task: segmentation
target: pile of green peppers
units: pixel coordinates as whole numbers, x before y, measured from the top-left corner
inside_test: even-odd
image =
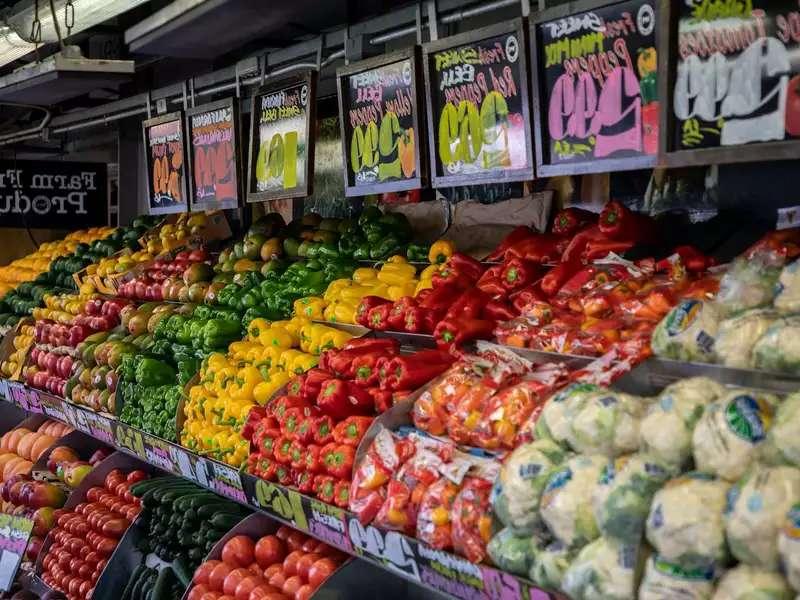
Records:
[[[171,365],[164,361],[144,355],[132,354],[124,354],[118,371],[120,379],[117,392],[122,402],[120,418],[123,422],[169,441],[177,442],[175,419],[183,388],[177,381],[177,372]]]
[[[207,351],[224,350],[230,342],[241,339],[243,332],[239,314],[232,311],[228,313],[220,313],[207,306],[198,306],[191,316],[174,314],[159,321],[153,333],[153,337],[157,341],[173,342],[197,350]]]

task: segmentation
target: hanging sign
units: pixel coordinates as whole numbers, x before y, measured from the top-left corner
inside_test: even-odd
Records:
[[[108,224],[108,203],[107,170],[106,164],[58,161],[0,160],[0,227],[25,228],[80,229],[93,226],[103,226]]]
[[[184,124],[182,112],[178,111],[144,121],[143,126],[146,164],[148,173],[148,202],[149,214],[160,214],[184,212],[187,210],[186,191],[186,172],[184,160]]]
[[[660,106],[657,81],[659,53],[656,40],[658,0],[632,0],[613,4],[599,4],[598,8],[581,13],[564,15],[564,7],[542,13],[532,32],[536,89],[540,99],[534,124],[537,147],[537,172],[543,175],[571,174],[653,166],[658,152]]]
[[[713,3],[697,0],[676,3],[678,32],[672,104],[672,151],[730,147],[761,142],[780,142],[800,139],[800,63],[796,58],[800,50],[800,7],[795,0],[751,0],[740,2]],[[769,159],[761,147],[735,150],[739,156],[746,153],[754,160]]]
[[[533,161],[531,147],[525,33],[521,19],[425,44],[423,48],[428,121],[431,176],[435,187],[527,180],[533,178]]]
[[[186,110],[187,147],[191,172],[189,179],[190,199],[190,207],[192,211],[228,209],[236,208],[239,204],[239,193],[238,120],[238,103],[234,97]]]
[[[410,49],[350,65],[337,71],[337,80],[344,161],[345,194],[350,196],[418,189],[423,185],[420,150],[423,142],[418,120],[419,110],[417,78],[419,57],[416,49]]]
[[[260,88],[253,97],[251,115],[251,139],[248,166],[248,202],[257,202],[271,199],[304,197],[312,193],[316,89],[316,71],[309,71],[304,75],[280,81]]]

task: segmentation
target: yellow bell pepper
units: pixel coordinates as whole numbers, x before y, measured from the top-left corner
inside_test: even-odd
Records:
[[[247,329],[247,333],[248,337],[252,340],[256,340],[262,332],[271,328],[272,324],[268,320],[261,318],[257,318],[252,320]]]
[[[254,390],[254,401],[261,406],[265,406],[276,392],[290,381],[293,376],[283,371],[277,371],[271,375],[270,379],[259,384]]]
[[[414,266],[406,263],[402,264],[398,263],[385,263],[377,275],[377,279],[389,286],[397,286],[402,285],[410,280],[415,278],[416,274],[416,270]]]
[[[432,281],[433,276],[439,272],[440,268],[440,264],[431,264],[423,270],[420,274],[420,281],[428,281],[428,282]]]
[[[422,291],[426,289],[432,289],[433,287],[431,280],[421,279],[415,288],[413,295],[416,297]]]
[[[319,358],[310,354],[303,353],[302,355],[298,357],[293,361],[289,372],[297,374],[301,374],[315,367],[319,364]]]
[[[234,400],[245,401],[252,402],[253,396],[253,391],[256,385],[263,380],[260,372],[255,366],[246,366],[238,371],[236,379],[237,388],[232,396]]]
[[[319,352],[333,348],[340,348],[346,344],[353,336],[347,332],[331,328],[326,328],[328,331],[322,333],[320,339]]]
[[[406,257],[402,255],[394,255],[390,257],[384,262],[388,263],[395,264],[407,264],[407,261],[408,262]]]
[[[305,355],[305,353],[299,350],[293,349],[287,349],[282,352],[278,361],[278,366],[285,371],[291,371],[291,366],[294,360],[301,356]]]
[[[273,327],[261,332],[258,337],[258,342],[266,347],[272,347],[288,349],[294,345],[294,341],[291,334],[284,328],[278,327]]]
[[[396,301],[405,296],[413,296],[418,283],[417,280],[411,280],[402,285],[389,286],[388,291],[389,300]]]
[[[293,346],[298,346],[300,339],[300,329],[305,325],[312,321],[306,317],[295,315],[290,321],[282,321],[280,322],[292,337],[294,341]]]
[[[324,315],[324,319],[329,322],[352,324],[356,323],[355,322],[356,303],[349,301],[342,300],[331,304],[326,308]]]
[[[352,276],[353,281],[360,284],[375,280],[377,276],[378,272],[376,269],[370,268],[366,268],[362,267],[355,270]],[[337,282],[333,282],[332,285]]]
[[[323,313],[328,303],[325,299],[314,296],[310,296],[296,300],[293,305],[294,310],[294,314],[315,320],[319,320],[323,318]]]
[[[440,264],[446,262],[449,257],[453,255],[456,250],[454,243],[448,240],[440,239],[431,246],[428,257],[431,264]]]

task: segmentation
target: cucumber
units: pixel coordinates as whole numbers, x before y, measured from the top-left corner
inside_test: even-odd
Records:
[[[131,600],[141,600],[143,597],[143,590],[146,589],[147,583],[150,579],[152,573],[152,569],[146,568],[146,571],[138,580],[132,591]]]
[[[198,488],[189,482],[184,484],[171,486],[165,489],[161,489],[157,490],[153,497],[157,501],[162,504],[170,504],[176,499],[194,492]]]
[[[130,600],[133,590],[138,580],[147,570],[146,565],[142,563],[134,570],[126,586],[123,591],[122,600]]]
[[[199,548],[193,548],[188,551],[188,555],[190,559],[197,561],[202,561],[206,554],[205,551]]]
[[[216,502],[214,503],[205,504],[196,508],[198,517],[202,519],[210,518],[219,513],[237,514],[240,511],[239,506],[229,502]]]
[[[184,588],[186,588],[190,585],[192,577],[192,573],[188,566],[183,558],[179,556],[172,564],[172,568],[176,576],[180,581]]]
[[[218,498],[215,494],[205,491],[200,491],[200,492],[182,497],[175,501],[173,505],[176,510],[183,511],[193,508],[195,509],[209,501]]]
[[[242,520],[242,516],[241,515],[226,513],[218,513],[213,517],[211,518],[210,523],[214,528],[227,531]]]
[[[157,577],[152,592],[152,600],[170,600],[169,595],[170,580],[173,576],[174,572],[171,566],[168,565],[162,568]]]

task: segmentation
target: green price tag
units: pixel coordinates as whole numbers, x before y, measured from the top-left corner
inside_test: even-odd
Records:
[[[147,461],[143,440],[141,433],[121,423],[117,423],[115,428],[114,435],[115,444],[119,447]]]
[[[308,524],[302,504],[302,497],[297,491],[277,486],[270,482],[259,479],[255,485],[255,500],[261,508],[272,512],[285,520],[293,523],[298,528],[308,532]]]

